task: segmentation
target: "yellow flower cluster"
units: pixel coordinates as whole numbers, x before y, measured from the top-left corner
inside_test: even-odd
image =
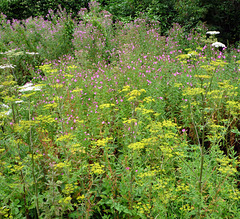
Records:
[[[128,101],[130,101],[134,100],[144,92],[146,93],[146,90],[144,89],[140,89],[142,90],[133,90],[126,95],[127,98],[128,96]]]
[[[200,67],[211,73],[214,71],[215,71],[216,67],[209,65],[201,65]]]
[[[179,209],[183,211],[189,212],[195,209],[193,208],[195,207],[188,205],[190,204],[186,204],[184,205]]]
[[[13,86],[17,84],[17,82],[15,81],[9,80],[11,81],[7,80],[1,83],[2,86],[9,86],[7,87]]]
[[[44,156],[41,154],[36,154],[38,155],[34,155],[33,158],[34,160],[38,160],[40,158]]]
[[[108,137],[101,139],[97,140],[96,144],[98,147],[102,147],[106,146],[106,145],[110,140],[114,140],[113,139],[112,137]]]
[[[151,205],[149,203],[145,204],[141,202],[138,202],[137,204],[132,207],[136,209],[137,209],[140,214],[150,213]]]
[[[98,175],[102,174],[106,171],[103,170],[104,166],[105,165],[101,165],[97,162],[93,164],[90,164],[91,168],[91,172]]]
[[[70,162],[66,161],[62,162],[61,162],[57,164],[55,164],[55,169],[54,167],[55,171],[57,168],[61,169],[67,167],[69,167],[71,165]]]
[[[6,218],[12,219],[13,217],[11,215],[10,216],[8,212],[11,210],[5,206],[2,207],[0,207],[0,216],[4,216]]]
[[[98,107],[101,109],[106,108],[110,108],[111,106],[115,106],[115,104],[102,104]]]
[[[139,111],[144,115],[151,113],[154,113],[154,110],[150,109],[147,109],[143,107],[138,107],[134,110],[137,111]]]
[[[217,90],[211,90],[213,91],[209,91],[207,94],[207,96],[211,98],[212,99],[222,99],[223,91]]]
[[[14,165],[12,169],[11,167],[11,172],[14,173],[14,172],[18,172],[24,168],[24,164],[23,166],[21,161],[20,163],[19,161],[18,165]]]
[[[57,107],[59,105],[55,102],[53,103],[51,103],[44,106],[45,109],[52,109]]]
[[[178,88],[183,86],[183,84],[181,83],[174,83],[174,87],[178,87]]]
[[[122,90],[119,91],[119,93],[123,92],[128,91],[130,90],[130,86],[128,85],[126,86],[124,86]]]
[[[63,86],[63,84],[53,84],[55,85],[51,85],[51,87],[56,88],[62,88]]]
[[[168,181],[163,180],[159,179],[158,182],[153,185],[153,190],[157,191],[163,189],[165,189],[167,187],[168,183]]]
[[[46,75],[46,76],[53,75],[59,71],[58,69],[52,69],[52,65],[50,64],[46,64],[42,66],[39,66],[39,69],[43,71]]]
[[[79,196],[76,198],[78,202],[82,202],[83,199],[85,199],[85,195],[84,194],[80,196]]]
[[[21,100],[17,98],[16,99],[15,95],[11,95],[13,96],[9,96],[3,97],[3,98],[6,103],[11,103]]]
[[[34,121],[22,120],[18,123],[20,124],[15,124],[14,127],[14,131],[19,133],[26,132],[24,131],[29,130],[30,126],[32,126],[36,124],[36,122]]]
[[[150,170],[148,171],[143,173],[139,173],[138,177],[139,176],[141,178],[149,177],[153,177],[156,173],[158,171],[154,170]]]
[[[75,76],[70,74],[65,74],[64,77],[69,78],[73,78]]]
[[[173,129],[177,128],[177,124],[173,122],[170,120],[165,120],[162,122],[154,122],[147,126],[148,129],[149,127],[149,131],[152,133],[158,133],[164,128],[170,129],[175,128]]]
[[[150,96],[145,98],[144,97],[143,102],[149,103],[150,102],[155,102],[155,99]]]
[[[79,188],[76,186],[71,185],[73,184],[66,184],[64,189],[62,191],[63,193],[68,195],[74,192],[74,189]]]
[[[226,107],[230,112],[231,115],[235,116],[239,114],[240,112],[240,103],[236,101],[227,101],[227,103]]]
[[[194,77],[201,79],[209,79],[213,76],[205,75],[194,75]]]
[[[237,169],[233,167],[232,163],[231,165],[232,160],[225,156],[224,157],[220,159],[220,158],[215,159],[220,163],[219,169],[218,167],[218,171],[224,174],[231,175],[233,175],[237,173]]]
[[[238,200],[240,200],[240,191],[237,189],[233,191],[231,188],[228,192],[229,194],[229,198],[230,198],[237,201]]]
[[[81,144],[77,143],[72,145],[71,146],[70,151],[73,155],[74,154],[77,152],[82,153],[86,153],[85,149],[81,147]]]
[[[190,55],[188,54],[179,54],[181,55],[176,56],[177,59],[182,60],[189,59]]]
[[[61,136],[57,138],[56,142],[67,141],[73,140],[75,136],[73,134],[69,133],[68,135],[61,135]]]
[[[75,65],[70,65],[72,66],[68,66],[67,69],[74,69],[78,67]]]
[[[58,202],[61,204],[61,203],[66,204],[70,204],[72,199],[69,195],[68,197],[62,199]]]
[[[183,183],[179,184],[181,185],[177,185],[176,191],[179,192],[189,192],[190,191],[189,186]]]
[[[135,119],[130,119],[132,118],[129,119],[123,118],[123,124],[133,124],[137,122],[137,120]]]
[[[39,115],[39,116],[35,118],[37,124],[38,123],[46,123],[50,124],[55,122],[54,118],[50,115],[42,116],[44,115]]]
[[[192,96],[201,94],[205,93],[205,90],[201,88],[191,88],[189,87],[183,90],[183,95],[186,96]]]
[[[211,61],[210,64],[211,65],[216,67],[221,66],[219,67],[223,67],[227,64],[229,63],[222,61],[224,60],[214,60],[216,61]]]
[[[82,89],[78,88],[80,89],[75,89],[71,92],[73,93],[82,92],[84,90]]]
[[[143,149],[146,144],[142,142],[137,142],[133,143],[132,142],[129,146],[128,144],[128,148],[134,150],[138,150]]]

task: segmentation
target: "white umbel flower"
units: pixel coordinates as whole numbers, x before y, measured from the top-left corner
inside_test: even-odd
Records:
[[[15,65],[10,64],[8,65],[0,65],[0,69],[11,68],[13,69]]]
[[[0,106],[4,108],[9,109],[8,111],[0,112],[0,117],[2,117],[4,115],[10,115],[12,111],[12,110],[8,108],[11,108],[7,105],[2,103]]]
[[[5,115],[10,115],[12,112],[11,108],[9,111],[4,112]]]
[[[15,101],[15,103],[22,103],[24,101],[22,100],[17,100],[19,101]]]
[[[226,47],[225,44],[218,42],[216,42],[211,45],[217,48],[220,47],[224,47],[222,48]]]
[[[7,105],[2,103],[1,106],[8,109],[10,107]]]
[[[35,52],[37,53],[33,52],[26,52],[26,54],[31,55],[38,55],[40,53]]]
[[[31,91],[37,91],[41,90],[41,86],[37,85],[34,86],[32,83],[28,83],[23,86],[19,87],[21,89],[18,91],[22,92]]]
[[[19,88],[25,89],[24,88],[32,87],[33,85],[34,84],[29,82],[24,85]]]
[[[220,34],[220,32],[218,31],[207,31],[206,34],[213,35]]]

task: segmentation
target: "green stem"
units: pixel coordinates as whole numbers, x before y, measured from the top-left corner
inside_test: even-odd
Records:
[[[29,216],[29,210],[27,205],[26,196],[27,195],[26,191],[26,187],[24,178],[22,169],[20,170],[21,180],[21,184],[23,184],[23,196],[24,204],[26,211],[26,219],[27,219],[31,218]],[[17,143],[18,151],[18,155],[21,160],[22,161],[20,153],[20,148],[19,143]]]
[[[202,194],[202,184],[203,168],[204,160],[204,156],[203,149],[204,151],[205,134],[205,126],[204,109],[204,101],[205,99],[203,94],[201,95],[202,97],[202,111],[201,109],[202,117],[202,135],[201,137],[202,141],[200,147],[201,160],[200,161],[200,168],[199,183],[199,187],[200,201],[198,211],[198,215],[200,219],[201,216],[201,210]]]
[[[16,118],[14,106],[14,103],[11,104],[12,109],[13,119],[14,125],[16,122]]]
[[[36,206],[38,218],[40,218],[39,204],[38,201],[38,194],[37,181],[35,175],[35,169],[34,154],[33,150],[32,135],[32,127],[30,124],[30,137],[29,135],[30,145],[31,156],[32,166],[32,172],[34,183],[34,188],[36,199]],[[31,121],[31,102],[29,99],[29,121]]]

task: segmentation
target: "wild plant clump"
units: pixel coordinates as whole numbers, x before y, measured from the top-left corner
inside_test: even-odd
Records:
[[[20,22],[15,20],[12,24],[3,19],[0,29],[2,51],[0,55],[0,126],[0,218],[179,218],[240,218],[239,157],[239,140],[240,90],[239,86],[240,60],[240,49],[228,48],[217,41],[216,33],[206,37],[206,28],[202,25],[201,32],[193,30],[186,35],[180,25],[175,24],[166,37],[161,36],[161,24],[142,19],[129,23],[113,22],[111,14],[106,11],[100,11],[97,2],[90,4],[90,10],[82,9],[79,13],[79,20],[73,20],[62,11],[60,16],[51,15],[52,19],[47,21],[40,17]]]

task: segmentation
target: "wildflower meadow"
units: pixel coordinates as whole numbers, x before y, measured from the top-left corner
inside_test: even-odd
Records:
[[[112,16],[109,12],[100,10],[97,2],[91,2],[89,10],[83,8],[74,19],[62,9],[56,14],[49,10],[48,21],[41,16],[20,21],[16,20],[10,21],[1,13],[0,28],[0,195],[0,218],[94,218],[140,218],[240,218],[240,179],[239,175],[240,135],[240,46],[231,47],[218,41],[218,37],[221,33],[216,30],[208,30],[203,24],[186,34],[180,24],[174,24],[165,37],[161,33],[161,23],[140,17],[132,22],[125,23],[112,20]]]

